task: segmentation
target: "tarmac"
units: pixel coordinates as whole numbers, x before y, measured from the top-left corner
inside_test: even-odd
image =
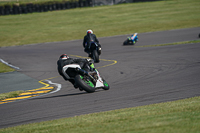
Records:
[[[28,91],[27,90],[37,89],[45,86],[37,81],[39,80],[34,79],[23,74],[17,71],[13,71],[15,72],[0,73],[0,93],[4,93],[20,90]]]

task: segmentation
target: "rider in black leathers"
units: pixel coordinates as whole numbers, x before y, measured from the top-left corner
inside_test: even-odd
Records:
[[[96,42],[101,49],[101,45],[99,44],[99,40],[97,38],[95,34],[94,35],[92,30],[87,30],[87,33],[84,37],[83,43],[84,51],[89,54],[89,57],[91,57],[91,53],[89,52],[91,52],[89,48],[90,41],[91,42]]]
[[[78,64],[79,64],[81,68],[85,68],[88,64],[89,66],[92,61],[91,59],[87,59],[77,58],[78,59],[68,58],[70,57],[66,54],[62,54],[57,62],[57,68],[60,75],[66,80],[67,80],[73,84],[75,88],[79,88],[75,85],[75,81],[72,79],[67,79],[64,75],[62,71],[62,70],[64,66],[70,64],[75,64],[73,63]]]

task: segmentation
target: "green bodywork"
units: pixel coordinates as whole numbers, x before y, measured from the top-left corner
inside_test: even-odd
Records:
[[[104,81],[104,85],[108,87],[108,85],[106,81]]]
[[[90,81],[83,80],[84,79],[83,76],[80,75],[80,77],[84,82],[88,84],[89,86],[94,87],[94,84]]]

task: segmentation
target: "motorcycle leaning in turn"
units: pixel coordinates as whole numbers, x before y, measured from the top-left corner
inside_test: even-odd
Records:
[[[138,33],[135,33],[129,37],[127,37],[127,38],[123,43],[123,45],[134,45],[138,40]]]
[[[109,90],[110,86],[109,85],[100,75],[100,74],[96,68],[95,68],[93,63],[88,64],[90,65],[85,65],[85,67],[83,68],[79,67],[81,66],[77,64],[72,64],[66,65],[64,66],[62,71],[64,72],[64,76],[68,79],[70,79],[74,80],[76,85],[80,90],[84,90],[89,93],[95,92],[96,89],[101,89],[101,88],[105,90]]]

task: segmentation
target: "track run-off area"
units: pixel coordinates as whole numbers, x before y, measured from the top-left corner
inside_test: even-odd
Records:
[[[74,58],[84,58],[88,55],[83,51],[82,40],[78,40],[62,42],[58,42],[35,44],[21,46],[5,47],[0,48],[0,58],[12,65],[19,68],[18,72],[38,81],[48,80],[47,84],[51,85],[55,88],[59,87],[59,90],[32,98],[28,98],[24,100],[18,100],[4,104],[0,104],[0,128],[13,126],[30,123],[50,120],[92,113],[112,110],[146,105],[156,103],[171,101],[188,98],[196,96],[200,96],[200,51],[200,43],[163,46],[147,47],[136,47],[141,46],[179,42],[197,40],[200,31],[200,27],[183,29],[146,33],[138,33],[139,41],[133,46],[123,46],[123,41],[130,35],[125,35],[99,38],[100,43],[102,46],[102,53],[100,57],[100,63],[95,64],[101,75],[110,85],[110,90],[107,91],[100,89],[93,93],[87,93],[74,88],[70,83],[66,81],[58,74],[56,62],[61,54],[65,53]],[[15,81],[12,85],[18,85]]]

